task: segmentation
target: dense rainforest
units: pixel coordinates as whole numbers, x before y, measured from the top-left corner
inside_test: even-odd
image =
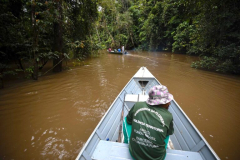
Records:
[[[82,0],[2,0],[0,3],[1,7],[0,14],[0,88],[3,87],[3,80],[8,75],[14,75],[23,74],[27,77],[37,80],[42,70],[47,63],[52,63],[52,71],[57,72],[62,71],[62,62],[69,59],[74,59],[81,61],[94,54],[99,50],[124,45],[126,49],[158,51],[166,50],[170,51],[199,56],[199,61],[193,63],[191,67],[206,69],[215,71],[239,74],[240,70],[240,1],[234,0],[197,0],[195,1],[187,0]]]

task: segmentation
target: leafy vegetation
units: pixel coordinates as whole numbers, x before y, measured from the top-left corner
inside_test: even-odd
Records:
[[[98,15],[97,10],[98,1],[80,0],[76,1],[60,0],[4,0],[0,2],[1,6],[0,17],[0,30],[1,34],[0,41],[0,88],[3,87],[3,79],[7,74],[15,75],[20,72],[22,72],[36,80],[38,79],[39,71],[41,71],[48,61],[53,61],[53,71],[58,72],[62,70],[62,60],[69,58],[69,53],[72,53],[74,58],[84,59],[89,55],[91,51],[97,49],[94,42],[89,38],[92,33],[92,29],[96,20]]]
[[[227,72],[239,74],[240,72],[240,34],[239,30],[240,20],[240,1],[215,0],[211,1],[205,0],[190,1],[190,0],[123,0],[102,0],[100,4],[99,4],[102,8],[99,14],[99,18],[96,28],[97,32],[96,36],[101,46],[108,47],[119,47],[120,45],[124,45],[129,49],[135,49],[150,50],[154,51],[158,50],[171,50],[174,52],[182,52],[182,53],[199,55],[200,59],[199,61],[192,64],[192,67],[201,68],[223,72]]]
[[[21,72],[37,80],[39,73],[49,61],[52,61],[53,71],[58,72],[62,71],[62,61],[69,58],[74,58],[81,62],[89,56],[94,54],[99,49],[104,49],[110,47],[116,48],[124,45],[127,49],[154,50],[170,50],[174,52],[180,52],[188,54],[195,54],[199,56],[200,60],[192,64],[192,67],[239,74],[240,72],[240,35],[239,31],[240,21],[240,1],[214,0],[199,0],[195,1],[187,0],[98,0],[91,1],[87,0],[4,0],[0,2],[1,7],[0,14],[0,30],[1,34],[0,41],[0,87],[3,86],[3,78],[7,75],[15,75]]]

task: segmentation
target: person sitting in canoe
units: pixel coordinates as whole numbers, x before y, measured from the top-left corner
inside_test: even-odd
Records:
[[[110,46],[108,50],[110,53],[112,50]]]
[[[136,160],[150,160],[155,159],[160,160],[164,160],[166,155],[166,150],[169,138],[169,135],[172,135],[174,131],[173,124],[173,116],[168,110],[170,103],[173,99],[173,95],[169,93],[167,87],[163,85],[157,85],[152,88],[149,92],[149,99],[145,102],[138,102],[134,105],[125,118],[123,123],[124,143],[129,143],[129,150],[132,157]]]
[[[121,52],[121,50],[122,49],[118,48],[118,52]]]

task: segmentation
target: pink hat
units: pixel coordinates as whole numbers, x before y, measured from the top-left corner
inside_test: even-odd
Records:
[[[152,87],[149,92],[149,97],[146,102],[147,104],[151,105],[155,105],[166,104],[173,100],[173,95],[169,93],[167,87],[163,85],[159,85]]]

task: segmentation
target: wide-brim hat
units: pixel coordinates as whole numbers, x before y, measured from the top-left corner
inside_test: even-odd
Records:
[[[169,93],[167,87],[163,85],[159,85],[152,87],[149,92],[149,97],[146,102],[147,104],[151,105],[155,105],[166,104],[173,100],[173,95]]]

